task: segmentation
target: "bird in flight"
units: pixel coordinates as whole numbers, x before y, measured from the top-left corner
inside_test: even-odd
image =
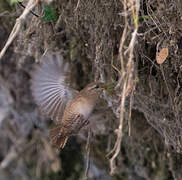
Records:
[[[41,111],[52,119],[58,122],[50,131],[50,137],[53,144],[60,148],[64,148],[67,141],[70,136],[78,134],[81,129],[89,124],[89,117],[93,110],[101,94],[104,89],[103,83],[99,82],[93,82],[89,84],[79,92],[71,88],[69,81],[69,74],[70,72],[68,63],[64,63],[63,58],[58,52],[47,52],[42,58],[40,64],[35,67],[31,75],[31,86],[32,94],[35,100]]]

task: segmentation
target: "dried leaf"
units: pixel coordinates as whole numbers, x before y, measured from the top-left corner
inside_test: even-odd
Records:
[[[165,48],[161,49],[159,53],[156,54],[156,60],[158,64],[162,64],[166,59],[168,57],[169,51],[168,53],[168,48]]]

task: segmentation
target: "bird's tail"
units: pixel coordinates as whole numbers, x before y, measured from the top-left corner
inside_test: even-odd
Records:
[[[70,135],[66,132],[68,131],[65,131],[65,128],[60,125],[55,125],[57,126],[51,129],[50,130],[50,136],[52,143],[56,145],[56,146],[60,148],[64,148],[65,145]]]

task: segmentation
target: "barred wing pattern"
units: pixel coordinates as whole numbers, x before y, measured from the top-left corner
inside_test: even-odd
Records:
[[[41,64],[35,67],[34,71],[32,73],[31,88],[33,96],[40,109],[42,112],[50,117],[54,120],[60,120],[62,117],[66,104],[73,99],[76,93],[76,91],[70,88],[65,81],[67,79],[68,73],[68,63],[63,63],[63,59],[61,55],[57,53],[47,53],[41,60]]]

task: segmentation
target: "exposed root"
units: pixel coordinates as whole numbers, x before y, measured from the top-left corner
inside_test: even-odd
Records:
[[[126,43],[127,38],[126,33],[129,30],[127,20],[128,16],[127,9],[129,8],[126,0],[124,0],[123,4],[124,8],[125,20],[125,25],[123,33],[120,41],[119,54],[120,61],[121,65],[121,69],[120,72],[122,80],[122,85],[119,84],[116,86],[121,88],[121,92],[120,113],[120,119],[118,129],[116,130],[117,134],[117,139],[115,143],[114,147],[110,153],[111,154],[113,154],[111,158],[110,159],[110,174],[112,175],[115,173],[116,169],[116,159],[119,154],[122,140],[123,132],[123,123],[124,119],[125,105],[126,97],[130,94],[132,94],[131,96],[130,103],[131,104],[132,104],[133,91],[134,91],[134,64],[133,60],[134,56],[134,46],[136,41],[138,26],[138,20],[137,22],[138,17],[140,1],[139,0],[131,1],[131,5],[132,15],[135,21],[134,31],[133,31],[131,40],[128,47],[125,51],[124,46],[127,42]],[[129,117],[131,117],[131,106],[130,104],[130,109]],[[130,132],[130,126],[129,128],[129,134]]]

